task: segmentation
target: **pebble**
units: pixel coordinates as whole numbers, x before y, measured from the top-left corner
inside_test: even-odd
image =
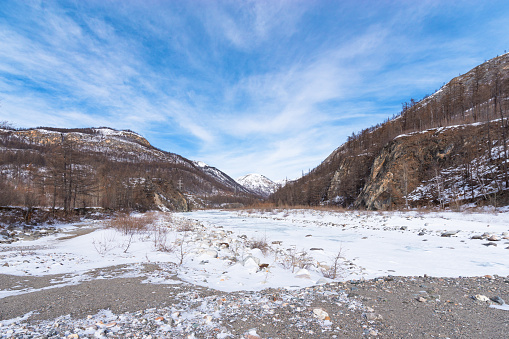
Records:
[[[459,234],[459,230],[455,230],[457,231],[447,231],[442,233],[441,236],[442,237],[450,237],[457,234],[458,232]]]
[[[321,320],[330,320],[329,314],[324,310],[320,308],[315,308],[314,310],[313,308],[313,313],[315,316],[316,317]]]
[[[485,302],[489,302],[490,300],[487,296],[479,294],[476,294],[474,298],[480,301]]]
[[[301,269],[296,273],[295,277],[297,278],[304,279],[311,279],[311,277],[310,272],[306,269]]]
[[[490,300],[500,305],[504,305],[505,303],[505,301],[500,297],[499,296],[495,296],[495,297],[490,298]]]

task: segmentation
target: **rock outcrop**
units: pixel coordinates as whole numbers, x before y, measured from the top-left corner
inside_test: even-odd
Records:
[[[399,206],[435,204],[442,202],[449,204],[455,199],[462,200],[474,199],[483,194],[489,194],[492,186],[501,185],[504,180],[503,149],[498,141],[501,137],[502,127],[500,121],[490,122],[492,149],[482,149],[487,142],[484,131],[487,127],[487,123],[482,123],[433,129],[398,137],[384,147],[380,154],[374,159],[369,176],[354,205],[371,209],[387,209]],[[492,156],[487,155],[490,151]]]

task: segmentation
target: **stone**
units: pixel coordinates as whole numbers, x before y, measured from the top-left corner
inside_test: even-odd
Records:
[[[250,256],[249,256],[245,258],[243,262],[243,266],[254,266],[258,267],[260,263],[260,260],[258,258]]]
[[[327,280],[325,278],[321,278],[315,283],[318,285],[322,285],[327,283]]]
[[[330,320],[329,314],[324,310],[320,308],[316,308],[312,310],[315,317],[321,320]]]
[[[457,234],[458,232],[459,234],[459,230],[455,230],[457,231],[447,231],[442,233],[441,236],[442,237],[450,237]]]
[[[295,277],[297,278],[306,279],[311,279],[311,276],[308,270],[306,269],[301,269],[296,273]]]
[[[421,296],[422,297],[417,298],[417,301],[422,302],[426,302],[427,300],[427,299]]]
[[[487,296],[479,294],[478,294],[474,296],[475,299],[483,302],[489,302],[490,300]]]
[[[491,297],[490,300],[500,305],[504,305],[505,303],[505,302],[501,297],[497,296],[493,297]]]
[[[209,250],[204,251],[204,254],[213,258],[217,258],[218,256],[218,252],[214,250],[209,249]]]
[[[500,238],[499,237],[495,235],[492,235],[486,240],[491,241],[500,241]]]
[[[373,313],[365,313],[364,316],[366,319],[366,320],[371,321],[373,321],[377,319],[377,316]]]
[[[323,251],[323,248],[310,248],[310,251]]]
[[[476,240],[482,240],[483,238],[483,236],[481,235],[474,235],[470,238]]]

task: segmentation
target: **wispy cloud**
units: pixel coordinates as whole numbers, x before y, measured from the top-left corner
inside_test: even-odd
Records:
[[[4,1],[0,12],[0,120],[8,120],[21,127],[44,125],[71,127],[102,125],[137,130],[159,147],[193,159],[203,160],[235,176],[257,171],[274,179],[293,178],[314,167],[353,132],[380,122],[398,111],[402,102],[428,94],[452,77],[503,51],[509,43],[507,18],[509,7],[503,0],[481,5],[474,1],[458,3],[423,1],[418,4],[404,1],[384,2],[358,1],[330,2],[291,1],[197,1],[184,2],[91,1],[83,2],[30,2]],[[463,24],[475,19],[477,23],[475,31]]]

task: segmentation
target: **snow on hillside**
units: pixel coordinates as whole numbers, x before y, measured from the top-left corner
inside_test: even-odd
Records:
[[[268,196],[274,192],[279,185],[268,178],[260,174],[249,174],[236,179],[237,182],[246,188],[259,194],[263,196]]]
[[[239,186],[237,182],[230,177],[225,173],[220,170],[205,163],[201,161],[193,161],[193,164],[199,169],[208,175],[214,178],[219,182],[226,186],[239,192],[243,192],[247,193],[247,190],[244,190],[243,187]]]

